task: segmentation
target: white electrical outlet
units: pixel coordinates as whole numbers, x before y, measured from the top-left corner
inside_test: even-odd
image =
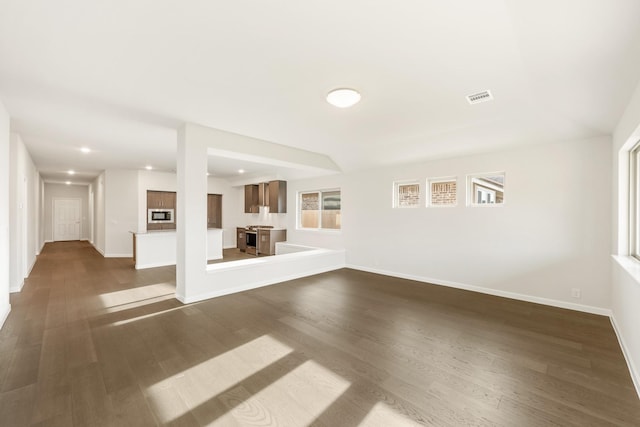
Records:
[[[571,295],[573,298],[577,298],[577,299],[581,298],[581,290],[578,288],[572,288],[571,291]]]

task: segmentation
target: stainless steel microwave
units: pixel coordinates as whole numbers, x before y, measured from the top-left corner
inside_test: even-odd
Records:
[[[174,209],[148,209],[148,223],[175,223],[174,214]]]

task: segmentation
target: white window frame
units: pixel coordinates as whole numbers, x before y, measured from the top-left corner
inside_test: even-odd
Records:
[[[457,206],[458,202],[458,184],[456,176],[451,176],[449,177],[428,178],[426,182],[427,189],[426,202],[426,207],[442,208],[446,208],[453,207]],[[447,183],[450,182],[456,182],[456,199],[455,203],[451,204],[432,204],[432,184],[443,183]]]
[[[341,233],[342,225],[340,222],[340,228],[322,228],[322,213],[323,209],[322,198],[322,193],[335,192],[340,192],[340,206],[341,218],[342,216],[342,193],[341,188],[328,188],[330,189],[311,190],[299,191],[297,194],[296,207],[296,230],[332,233]],[[313,194],[318,192],[319,196],[319,208],[320,215],[318,215],[318,222],[317,227],[303,227],[301,223],[302,219],[302,207],[301,205],[302,195],[307,194]]]
[[[421,205],[421,200],[423,191],[421,191],[421,185],[419,180],[404,180],[400,181],[395,181],[393,185],[393,192],[392,207],[400,209],[408,209],[419,208]],[[407,206],[400,206],[399,191],[401,186],[406,186],[409,185],[418,185],[418,199],[416,204]]]
[[[467,206],[474,207],[500,207],[504,206],[506,202],[506,173],[503,171],[496,171],[498,172],[478,173],[467,176]],[[482,182],[482,186],[492,189],[496,191],[501,191],[503,194],[503,199],[502,203],[478,203],[474,202],[475,198],[474,188],[474,184],[478,178],[489,176],[495,176],[498,175],[503,175],[505,183],[501,188],[493,185]]]

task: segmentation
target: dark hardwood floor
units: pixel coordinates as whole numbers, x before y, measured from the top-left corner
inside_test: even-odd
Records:
[[[187,426],[209,425],[232,426],[391,426],[414,425],[459,426],[636,426],[640,425],[640,403],[608,318],[345,269],[185,306],[173,299],[175,267],[135,271],[130,259],[104,259],[86,242],[47,243],[21,293],[11,295],[12,311],[0,333],[0,426],[150,426],[164,424]]]
[[[265,256],[267,255],[261,255],[255,256],[241,251],[237,248],[229,248],[227,249],[223,249],[223,258],[218,260],[212,260],[208,261],[208,264],[213,264],[226,262],[233,261],[248,259],[256,259],[256,258]]]

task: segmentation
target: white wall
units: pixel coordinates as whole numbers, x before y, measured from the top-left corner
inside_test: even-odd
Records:
[[[294,213],[297,191],[340,187],[342,191],[342,231],[336,234],[295,230],[295,215],[289,216],[288,239],[290,243],[333,248],[344,247],[347,251],[347,265],[357,268],[528,300],[606,314],[610,306],[610,273],[609,250],[611,213],[608,204],[610,184],[610,139],[603,138],[530,147],[523,149],[490,154],[433,161],[302,181],[289,182],[288,211]],[[392,189],[394,180],[418,179],[423,185],[428,177],[458,176],[458,207],[448,208],[392,209]],[[466,207],[466,174],[502,171],[506,174],[505,205],[492,207]],[[581,289],[582,298],[573,300],[570,292],[573,287]]]
[[[43,210],[44,216],[44,232],[46,241],[53,241],[53,200],[57,198],[72,198],[81,200],[81,231],[80,236],[81,240],[89,240],[90,236],[89,210],[88,193],[88,185],[69,185],[53,183],[45,183],[44,189],[45,193]]]
[[[640,139],[640,84],[639,84],[617,126],[613,136],[612,152],[613,164],[612,218],[614,232],[612,238],[612,253],[619,257],[612,261],[613,268],[611,305],[613,321],[620,340],[637,389],[640,395],[640,334],[637,329],[640,324],[640,311],[638,307],[640,303],[640,263],[629,255],[628,197],[629,183],[628,152]]]
[[[105,235],[105,242],[104,257],[133,257],[133,248],[131,231],[137,231],[138,223],[138,170],[106,170],[104,175],[105,205],[104,231]]]
[[[10,277],[10,253],[9,216],[10,196],[9,192],[10,172],[10,121],[9,114],[0,100],[0,328],[4,323],[11,308],[9,299]]]
[[[93,191],[94,196],[93,205],[93,214],[94,218],[93,225],[93,234],[94,240],[92,244],[104,257],[105,253],[105,184],[104,186],[105,178],[105,173],[103,172],[92,182],[90,191]]]
[[[238,189],[231,186],[226,180],[212,177],[208,177],[207,182],[208,190],[208,194],[222,194],[222,215],[223,237],[223,248],[230,248],[236,247],[236,227],[246,225],[242,221],[243,210],[238,210],[238,202],[240,199]],[[242,203],[244,203],[244,193],[242,193]]]
[[[10,196],[9,200],[10,212],[10,292],[17,292],[21,290],[24,283],[24,278],[27,277],[36,260],[36,255],[39,250],[38,243],[38,222],[40,178],[31,157],[19,135],[12,132],[10,139]]]

